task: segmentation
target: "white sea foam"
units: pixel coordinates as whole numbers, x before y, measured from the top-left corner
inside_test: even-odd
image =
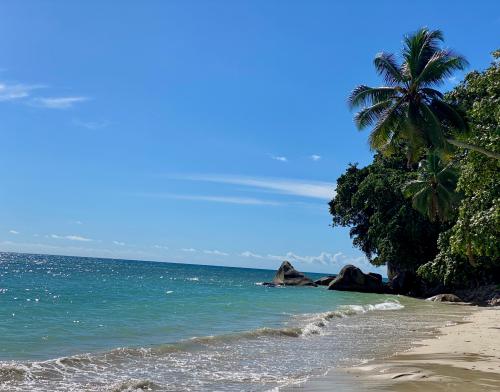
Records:
[[[398,300],[388,300],[381,303],[376,304],[358,305],[345,305],[340,307],[340,308],[348,311],[352,311],[356,313],[365,313],[369,311],[382,310],[399,310],[404,308],[404,305],[400,304]]]
[[[307,324],[301,328],[301,336],[308,336],[322,334],[325,328],[332,319],[341,318],[373,311],[398,310],[403,309],[404,305],[400,304],[397,300],[389,300],[384,302],[376,304],[356,305],[346,305],[340,306],[338,310],[311,315],[310,317],[306,318]]]

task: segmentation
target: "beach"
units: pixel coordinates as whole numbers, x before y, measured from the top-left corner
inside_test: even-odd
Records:
[[[460,323],[476,309],[469,306],[456,306],[395,295],[332,291],[322,287],[267,287],[261,284],[272,279],[274,271],[181,264],[39,255],[0,254],[1,291],[0,352],[0,391],[104,391],[148,390],[161,391],[245,391],[264,392],[296,385],[308,388],[326,376],[326,391],[333,385],[347,385],[339,391],[358,385],[361,378],[372,382],[369,371],[350,372],[333,370],[384,362],[375,362],[414,347],[414,342],[435,336],[438,327]]]
[[[338,391],[436,391],[500,391],[500,307],[483,308],[469,307],[472,313],[461,322],[439,328],[434,337],[416,342],[411,349],[383,359],[376,359],[361,366],[334,370],[324,377],[291,389],[300,388],[305,391],[331,391],[333,383]],[[467,305],[448,304],[452,307],[463,307]]]

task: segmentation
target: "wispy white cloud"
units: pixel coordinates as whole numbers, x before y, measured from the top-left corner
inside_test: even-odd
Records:
[[[78,235],[62,235],[52,234],[48,237],[55,239],[64,239],[72,241],[90,242],[93,241],[92,239],[88,238]]]
[[[283,156],[279,156],[271,155],[271,159],[282,162],[288,162],[288,161],[287,157]]]
[[[254,258],[261,259],[265,257],[259,254],[254,253],[250,251],[245,251],[241,253],[240,256],[250,258]]]
[[[30,97],[32,93],[32,91],[43,87],[45,86],[39,85],[13,84],[4,83],[0,83],[0,102],[20,100]]]
[[[226,256],[230,255],[229,254],[218,250],[204,250],[203,253],[211,255]]]
[[[80,96],[69,96],[65,97],[43,97],[33,98],[32,105],[51,109],[67,109],[73,107],[77,103],[78,103],[90,100],[88,97]]]
[[[167,250],[170,248],[167,246],[156,244],[152,246],[154,247],[152,248],[159,249]]]
[[[351,264],[360,268],[364,271],[372,271],[382,272],[384,271],[383,267],[376,267],[369,263],[368,259],[364,256],[354,257],[349,256],[341,252],[334,253],[322,252],[318,255],[299,255],[293,252],[288,252],[283,255],[275,255],[269,254],[265,257],[269,259],[279,261],[287,260],[293,263],[295,262],[312,265],[315,264],[332,267],[332,271],[341,269],[344,265]]]
[[[83,221],[77,220],[73,222],[78,225],[82,225],[84,223],[82,222]]]
[[[48,86],[41,84],[28,84],[22,83],[0,82],[0,102],[14,101],[33,106],[52,109],[65,109],[73,107],[75,104],[89,100],[89,98],[84,96],[40,97],[33,93],[34,91],[43,88],[47,90]],[[86,124],[91,126],[94,124]]]
[[[74,125],[91,130],[96,130],[100,129],[105,128],[111,124],[107,121],[84,121],[76,119],[74,119],[73,122]]]
[[[456,76],[452,76],[447,79],[450,84],[454,84],[454,85],[458,84],[458,80]]]
[[[296,179],[274,178],[237,176],[223,175],[194,175],[171,177],[175,178],[194,181],[201,181],[239,185],[257,189],[271,191],[276,193],[313,198],[325,200],[330,200],[335,194],[335,183],[328,182],[314,181]]]
[[[197,252],[197,250],[193,248],[181,248],[181,251],[186,252],[191,252],[189,253]]]
[[[310,159],[314,161],[318,161],[322,158],[321,156],[316,154],[312,154],[310,157]]]
[[[120,246],[124,246],[127,244],[124,242],[118,241],[114,240],[113,242],[112,240],[113,244]]]
[[[10,232],[8,233],[15,235],[21,234],[17,231],[12,229],[8,231]]]
[[[138,196],[149,197],[174,199],[192,201],[201,201],[223,203],[233,204],[250,205],[279,205],[280,203],[273,201],[256,198],[221,196],[199,195],[187,195],[164,193],[139,193]]]

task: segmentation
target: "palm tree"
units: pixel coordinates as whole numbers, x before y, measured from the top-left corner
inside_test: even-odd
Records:
[[[412,204],[415,209],[428,217],[430,221],[437,221],[444,222],[450,219],[453,208],[459,199],[459,195],[455,191],[458,179],[458,173],[452,165],[452,162],[444,166],[437,151],[430,151],[426,160],[421,161],[417,179],[408,182],[403,189],[405,196],[412,198]]]
[[[446,128],[465,133],[468,127],[462,116],[450,105],[444,101],[442,93],[435,88],[441,84],[457,70],[463,70],[468,64],[465,58],[447,49],[441,49],[439,44],[443,42],[443,35],[441,31],[422,28],[415,33],[404,38],[404,47],[402,51],[402,64],[398,63],[394,54],[384,53],[377,54],[374,60],[374,65],[379,75],[383,77],[387,86],[375,87],[360,85],[353,90],[349,98],[350,108],[362,107],[355,117],[355,122],[359,130],[373,125],[369,140],[371,148],[379,151],[389,153],[397,147],[398,141],[403,141],[408,148],[407,154],[409,162],[419,157],[424,149],[431,148],[445,149],[448,143],[458,147],[470,149],[500,160],[500,154],[448,137]]]

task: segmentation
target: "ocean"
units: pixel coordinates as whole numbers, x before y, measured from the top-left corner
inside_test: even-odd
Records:
[[[459,321],[463,316],[463,309],[399,296],[329,291],[322,287],[266,287],[259,284],[272,279],[275,271],[170,263],[58,256],[0,253],[0,391],[268,391],[306,381],[336,367],[356,365],[372,358],[389,355],[407,348],[418,338],[431,334],[436,327]],[[307,274],[314,279],[321,274]]]

